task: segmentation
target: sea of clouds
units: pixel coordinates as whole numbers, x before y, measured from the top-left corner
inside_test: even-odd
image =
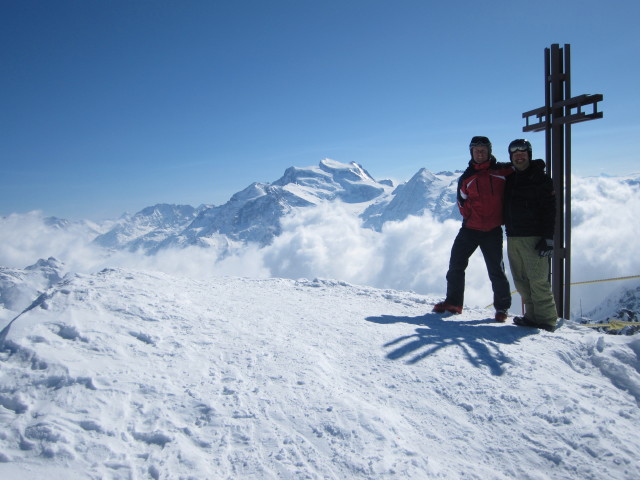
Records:
[[[142,270],[158,270],[169,274],[203,279],[214,276],[309,278],[334,279],[373,287],[415,291],[423,294],[444,295],[450,248],[460,226],[459,221],[438,222],[429,214],[386,223],[380,233],[361,227],[360,220],[344,205],[333,202],[310,208],[298,209],[282,220],[282,234],[264,249],[251,245],[233,247],[229,255],[221,257],[217,249],[196,247],[162,250],[153,256],[124,251],[108,252],[91,244],[92,236],[78,225],[65,230],[49,226],[41,212],[9,215],[0,219],[0,267],[24,268],[42,258],[54,257],[63,262],[70,272],[91,273],[109,267],[123,267]],[[599,178],[574,178],[572,188],[572,281],[578,282],[613,278],[640,274],[640,221],[640,198],[638,186],[615,179]],[[481,253],[477,252],[472,258],[467,272],[466,305],[485,307],[492,303],[492,295]],[[610,292],[630,284],[626,281],[577,286],[571,291],[572,309],[577,315],[593,308]],[[515,295],[512,311],[519,314],[520,299]]]

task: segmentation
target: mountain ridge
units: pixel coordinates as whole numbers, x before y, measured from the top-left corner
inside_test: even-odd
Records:
[[[235,194],[224,205],[195,207],[159,204],[142,210],[134,215],[122,218],[109,231],[98,236],[93,242],[103,247],[113,249],[141,250],[148,253],[155,253],[161,249],[173,247],[222,245],[226,241],[267,245],[281,233],[280,220],[295,209],[316,206],[323,202],[343,202],[359,208],[359,215],[365,227],[379,230],[386,221],[397,221],[429,211],[439,220],[460,219],[455,202],[455,181],[458,173],[446,172],[434,174],[423,168],[407,182],[396,186],[389,180],[376,181],[361,165],[354,162],[345,164],[324,158],[316,167],[288,167],[280,178],[271,183],[255,182]],[[166,210],[170,207],[197,212],[192,219],[186,214],[174,213],[174,218],[167,214],[153,219],[153,214],[159,209]]]

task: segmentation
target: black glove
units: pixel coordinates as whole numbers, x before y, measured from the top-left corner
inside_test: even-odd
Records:
[[[540,257],[552,257],[553,253],[554,244],[553,239],[549,239],[541,238],[539,242],[536,244],[535,248],[538,252]]]

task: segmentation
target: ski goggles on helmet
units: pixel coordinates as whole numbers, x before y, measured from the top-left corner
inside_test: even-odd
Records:
[[[524,139],[517,139],[519,140],[514,140],[509,146],[509,154],[519,151],[525,151],[530,152],[532,149],[530,142]]]
[[[478,146],[483,146],[488,147],[492,146],[490,141],[487,137],[483,136],[474,136],[471,140],[469,147],[472,148]]]

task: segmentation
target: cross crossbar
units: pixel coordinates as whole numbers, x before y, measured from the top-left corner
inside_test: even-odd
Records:
[[[563,107],[570,110],[577,109],[577,113],[571,113],[560,116],[556,116],[553,120],[554,123],[569,124],[577,123],[594,119],[603,118],[603,113],[597,111],[597,103],[603,100],[603,94],[596,94],[594,95],[581,95],[559,102],[554,103],[553,107]],[[582,107],[589,105],[593,106],[593,112],[589,114],[582,111]]]
[[[547,107],[541,107],[522,114],[522,116],[526,122],[526,126],[522,128],[524,132],[533,131],[533,132],[542,131],[546,129],[548,124],[548,120],[549,112]],[[537,122],[530,125],[530,118],[534,116],[537,118]]]

